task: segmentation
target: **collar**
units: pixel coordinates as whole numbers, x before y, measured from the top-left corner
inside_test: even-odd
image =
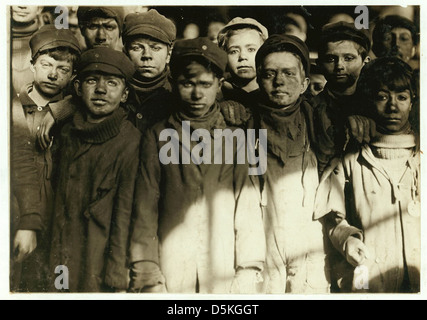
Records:
[[[120,107],[109,116],[100,123],[89,123],[86,118],[86,114],[79,110],[74,114],[73,121],[73,125],[72,130],[85,142],[91,144],[101,144],[105,142],[118,135],[120,131],[121,124],[126,117],[126,111]]]
[[[153,79],[149,79],[143,78],[136,71],[133,77],[130,81],[130,84],[135,91],[136,91],[138,95],[154,91],[156,89],[163,87],[170,90],[171,89],[169,80],[170,74],[168,66],[159,76]]]
[[[63,99],[63,93],[61,92],[55,96],[49,99],[49,102],[45,105],[37,105],[29,95],[29,93],[33,90],[35,90],[32,82],[23,87],[19,95],[19,99],[22,105],[25,106],[29,106],[44,107],[48,106],[49,103],[51,103],[59,101]]]

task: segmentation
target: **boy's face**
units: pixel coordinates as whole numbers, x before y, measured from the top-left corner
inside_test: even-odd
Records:
[[[43,8],[44,7],[34,6],[12,6],[12,17],[13,21],[20,23],[28,23],[35,20],[37,17],[41,12]]]
[[[263,41],[259,33],[255,30],[246,30],[248,31],[239,32],[229,37],[227,46],[228,64],[229,69],[233,77],[244,79],[251,80],[256,78],[256,74],[255,57],[258,50],[263,43]]]
[[[176,80],[176,86],[177,92],[181,101],[180,102],[183,112],[189,116],[194,117],[200,117],[206,114],[216,101],[216,97],[222,85],[222,80],[218,79],[215,74],[207,69],[202,65],[194,61],[193,61],[184,69],[183,73],[178,76]]]
[[[374,98],[375,111],[376,117],[375,121],[379,129],[389,134],[399,134],[406,130],[409,124],[408,120],[412,105],[411,100],[411,95],[409,90],[405,90],[400,92],[391,91],[385,86],[383,86]]]
[[[127,47],[128,54],[132,62],[133,62],[141,76],[149,79],[158,77],[165,69],[170,60],[170,51],[168,45],[150,38],[140,37],[132,40]]]
[[[129,92],[124,79],[118,76],[100,73],[92,73],[85,76],[80,80],[76,80],[74,84],[77,95],[81,97],[88,112],[88,117],[94,120],[101,121],[119,108],[120,103],[126,102]]]
[[[58,94],[67,86],[70,81],[73,74],[73,65],[71,61],[62,60],[58,61],[51,57],[47,54],[41,54],[30,68],[34,75],[34,85],[39,93],[47,97],[52,97]]]
[[[281,108],[293,105],[298,99],[301,94],[304,93],[307,88],[309,83],[309,79],[305,77],[302,70],[301,61],[293,54],[289,52],[273,52],[266,56],[263,61],[261,68],[260,77],[258,80],[260,88],[272,106],[277,108]]]
[[[328,82],[328,86],[337,91],[343,91],[355,85],[359,76],[360,72],[362,68],[369,58],[368,58],[363,61],[361,56],[358,51],[358,44],[352,41],[342,40],[343,41],[329,42],[325,53],[320,59],[320,64],[323,69],[325,77]]]
[[[409,61],[413,57],[415,52],[415,48],[410,30],[403,28],[393,28],[390,33],[384,34],[383,44],[385,48],[389,51],[391,56],[397,56],[404,61]]]
[[[86,44],[89,49],[102,46],[105,47],[109,47],[116,50],[119,46],[120,38],[120,34],[119,27],[116,20],[113,18],[107,18],[93,17],[87,25],[83,30],[82,35],[84,36]]]

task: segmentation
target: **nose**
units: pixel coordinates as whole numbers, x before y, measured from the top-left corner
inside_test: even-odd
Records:
[[[141,59],[151,59],[152,57],[152,53],[150,48],[145,46],[142,48]]]
[[[390,95],[390,98],[388,100],[388,107],[390,111],[394,112],[398,110],[397,98],[396,95]]]
[[[102,79],[98,80],[100,81],[97,81],[95,89],[95,93],[101,94],[105,94],[106,92],[106,81]]]
[[[285,77],[283,73],[281,72],[277,73],[277,74],[274,79],[274,86],[280,86],[284,84],[285,82]]]
[[[193,100],[197,101],[202,99],[203,97],[203,93],[201,89],[200,89],[198,85],[195,85],[192,91],[192,100]]]
[[[335,67],[338,70],[343,70],[344,68],[344,59],[340,57],[341,58],[338,58],[336,62]]]
[[[49,73],[48,75],[48,79],[51,80],[57,80],[58,76],[58,72],[57,72],[56,68],[52,68]]]
[[[101,25],[97,30],[97,35],[96,33],[97,39],[101,40],[105,40],[106,38],[106,34],[104,29]]]
[[[247,55],[245,51],[246,50],[241,50],[239,56],[239,61],[246,60],[247,60]]]

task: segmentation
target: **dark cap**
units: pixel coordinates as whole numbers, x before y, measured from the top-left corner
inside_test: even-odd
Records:
[[[131,13],[127,15],[124,22],[123,31],[123,39],[125,43],[129,37],[139,35],[146,35],[158,40],[162,42],[171,45],[176,38],[176,26],[171,20],[160,14],[154,8],[148,11],[143,13]]]
[[[260,31],[264,39],[264,40],[268,38],[268,31],[266,27],[265,27],[260,23],[256,20],[252,18],[245,18],[237,17],[235,18],[234,18],[226,25],[220,30],[217,37],[219,46],[222,47],[225,45],[225,37],[228,31],[231,30],[235,30],[244,28],[248,27]]]
[[[258,50],[255,59],[256,64],[257,68],[261,65],[264,58],[269,54],[275,52],[291,52],[298,55],[301,59],[302,64],[306,74],[308,76],[310,71],[310,67],[309,50],[306,44],[302,40],[295,36],[282,34],[275,34],[270,36]]]
[[[42,27],[31,37],[29,44],[31,49],[32,57],[34,57],[38,52],[59,47],[67,47],[75,51],[80,55],[81,51],[78,41],[72,32],[68,29],[58,29],[53,25],[49,24]]]
[[[357,29],[353,23],[344,22],[343,20],[339,22],[326,24],[322,28],[320,43],[324,45],[328,42],[333,42],[343,40],[350,40],[355,42],[359,44],[369,53],[371,46],[371,41],[369,31],[365,29]]]
[[[171,63],[171,67],[173,68],[175,64],[180,62],[178,61],[185,57],[201,57],[213,64],[224,74],[228,59],[226,52],[218,47],[218,46],[206,37],[200,37],[193,39],[179,40],[175,42],[174,48],[172,52]]]
[[[108,6],[104,7],[84,6],[79,6],[77,13],[78,21],[80,29],[84,29],[88,23],[92,18],[97,17],[114,18],[118,24],[120,32],[122,32],[124,15],[124,9],[120,6]]]
[[[79,62],[77,66],[77,73],[79,77],[82,73],[93,72],[99,72],[113,75],[123,77],[127,80],[131,79],[135,71],[135,66],[126,55],[122,52],[106,47],[98,47],[93,49],[88,50],[83,53]]]

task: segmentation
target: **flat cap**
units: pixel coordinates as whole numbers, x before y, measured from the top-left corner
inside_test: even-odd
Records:
[[[31,38],[29,44],[31,49],[32,57],[34,57],[38,52],[59,47],[67,47],[75,51],[80,55],[81,51],[78,41],[72,32],[68,29],[58,29],[52,24],[42,26],[38,31],[37,30]]]
[[[129,37],[139,35],[144,35],[149,36],[164,43],[168,44],[172,44],[176,37],[176,27],[174,23],[163,15],[159,14],[157,10],[153,9],[142,13],[131,13],[127,15],[124,22],[123,30],[123,34],[122,36],[125,43]]]
[[[257,68],[261,65],[264,58],[269,54],[275,52],[291,52],[297,54],[301,59],[306,75],[308,75],[310,71],[310,67],[309,50],[306,44],[302,40],[297,37],[292,35],[279,34],[275,34],[270,36],[258,50],[255,59],[256,64]]]
[[[365,29],[357,29],[353,23],[344,22],[343,20],[339,22],[326,24],[322,28],[320,43],[332,42],[336,41],[345,40],[350,40],[355,42],[361,45],[369,53],[371,46],[371,41],[369,31]]]
[[[252,18],[244,18],[238,17],[234,18],[226,25],[220,30],[217,37],[218,41],[218,45],[222,48],[225,44],[226,35],[229,30],[235,30],[244,28],[248,27],[260,31],[264,38],[265,39],[269,38],[268,37],[268,31],[266,27],[265,27],[260,23],[256,20]]]
[[[206,37],[198,37],[200,38],[191,39],[179,40],[175,42],[174,48],[172,52],[171,63],[171,67],[173,68],[175,64],[180,62],[178,61],[185,57],[201,57],[213,64],[218,68],[224,73],[228,60],[226,52],[218,47],[218,46]]]
[[[79,6],[77,13],[78,21],[80,29],[84,29],[88,23],[92,18],[97,17],[114,18],[118,24],[120,32],[122,32],[123,26],[124,12],[123,7],[119,6],[107,6],[103,7],[87,6]]]
[[[135,71],[135,66],[124,53],[107,47],[99,47],[88,50],[83,53],[77,67],[77,72],[78,76],[88,72],[97,72],[109,74],[125,78],[127,80],[131,79]]]

